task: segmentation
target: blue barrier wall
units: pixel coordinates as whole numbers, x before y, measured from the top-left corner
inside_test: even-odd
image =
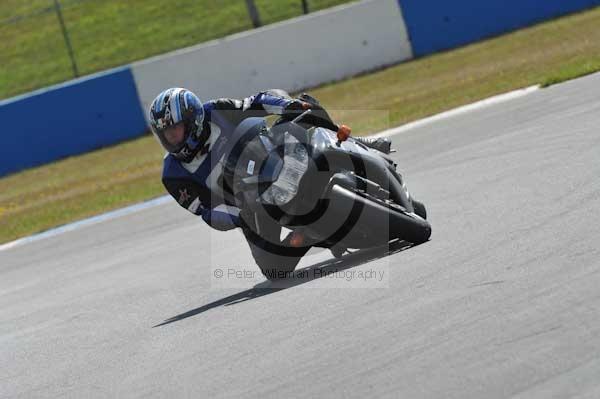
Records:
[[[463,45],[508,31],[527,26],[537,22],[598,5],[600,5],[600,0],[456,0],[452,1],[442,0],[399,0],[403,13],[415,56],[419,56]]]
[[[45,90],[0,102],[0,176],[27,168],[113,144],[142,135],[147,129],[146,121],[140,103],[133,77],[129,66],[71,82]]]

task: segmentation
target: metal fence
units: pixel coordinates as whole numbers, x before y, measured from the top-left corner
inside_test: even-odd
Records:
[[[151,0],[28,0],[3,0],[0,5],[0,99],[37,88],[187,46],[336,5],[350,0],[173,0],[168,2]]]

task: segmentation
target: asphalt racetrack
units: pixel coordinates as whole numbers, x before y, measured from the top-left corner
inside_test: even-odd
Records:
[[[413,194],[427,204],[433,231],[432,240],[417,247],[394,246],[389,254],[377,250],[350,255],[338,265],[330,260],[328,252],[316,251],[303,260],[299,267],[333,272],[274,288],[257,276],[241,232],[215,233],[174,202],[0,252],[0,398],[66,397],[71,398],[165,397],[305,397],[502,398],[600,398],[600,75],[594,75],[461,115],[393,136],[396,158]],[[369,276],[383,276],[373,283],[352,281]]]

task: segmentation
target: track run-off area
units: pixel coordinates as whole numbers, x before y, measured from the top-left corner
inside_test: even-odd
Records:
[[[495,104],[417,126],[392,136],[395,158],[412,194],[426,204],[433,231],[430,242],[416,246],[357,252],[336,263],[327,251],[313,251],[298,265],[301,270],[328,270],[320,277],[294,281],[274,287],[252,272],[259,273],[240,231],[216,233],[173,201],[0,251],[0,398],[56,397],[91,398],[142,397],[312,397],[497,398],[600,397],[600,177],[600,75],[596,74]],[[356,276],[382,276],[375,284],[357,284]]]

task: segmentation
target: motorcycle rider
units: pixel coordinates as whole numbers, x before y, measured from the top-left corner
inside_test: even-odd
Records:
[[[242,100],[223,98],[203,102],[191,91],[183,88],[170,88],[160,93],[151,104],[149,111],[151,130],[167,153],[164,159],[162,181],[169,194],[183,207],[192,213],[201,217],[212,228],[223,231],[241,227],[248,242],[254,259],[264,273],[279,271],[292,271],[301,258],[311,248],[302,244],[302,239],[292,231],[282,242],[279,238],[282,228],[272,221],[241,217],[238,209],[227,205],[226,194],[219,185],[220,165],[228,138],[243,119],[250,117],[263,117],[269,115],[279,115],[282,120],[291,120],[309,108],[313,111],[302,121],[308,124],[324,127],[335,131],[349,127],[334,124],[320,105],[314,98],[305,94],[294,100],[284,90],[267,90]],[[364,139],[363,143],[389,153],[389,141],[370,142]]]

